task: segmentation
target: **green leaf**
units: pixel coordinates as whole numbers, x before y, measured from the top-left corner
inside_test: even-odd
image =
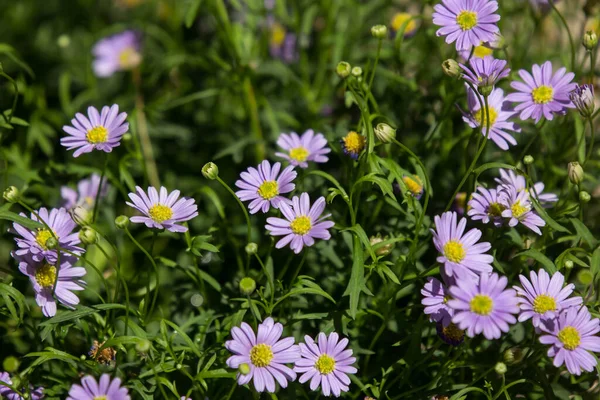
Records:
[[[536,249],[530,249],[517,253],[513,258],[517,257],[524,256],[531,258],[537,261],[542,264],[547,272],[552,273],[556,272],[557,269],[553,262],[547,257]]]
[[[598,244],[598,240],[594,238],[593,234],[590,231],[583,223],[583,222],[576,218],[569,218],[576,231],[579,236],[586,242],[587,242],[590,247],[593,248]]]
[[[345,296],[349,296],[350,300],[350,306],[349,313],[352,318],[355,319],[357,314],[360,297],[361,292],[366,289],[364,273],[363,248],[360,239],[358,235],[354,235],[352,250],[353,262],[351,276],[347,287],[343,295]]]
[[[213,189],[208,186],[205,186],[200,189],[200,193],[206,196],[213,204],[217,210],[217,211],[219,215],[222,219],[225,219],[225,214],[224,207],[219,197]]]
[[[179,334],[182,339],[186,342],[190,349],[196,356],[201,357],[202,355],[200,351],[192,339],[177,325],[172,322],[165,319],[164,319],[160,322],[169,326]]]
[[[379,187],[383,194],[388,196],[394,199],[395,197],[393,193],[393,188],[391,183],[386,179],[380,176],[376,173],[370,173],[357,180],[353,185],[351,193],[353,193],[358,187],[361,184],[368,182],[375,184]]]
[[[32,230],[38,229],[42,229],[44,226],[40,223],[29,218],[21,216],[17,214],[7,210],[0,210],[0,219],[13,221],[26,228]]]
[[[119,304],[108,303],[106,304],[100,304],[93,306],[89,307],[83,306],[78,306],[76,310],[72,311],[59,311],[56,316],[40,324],[40,326],[54,325],[60,323],[80,318],[103,311],[114,309],[126,309],[126,306]]]
[[[363,228],[358,224],[354,226],[343,230],[341,231],[350,231],[355,233],[369,253],[373,261],[376,261],[377,257],[371,245],[370,240],[367,235]]]
[[[23,294],[15,288],[4,283],[0,283],[0,293],[9,311],[13,318],[19,321],[23,319],[25,309],[28,308]],[[19,310],[17,312],[17,306]],[[16,303],[16,308],[14,303]]]
[[[596,282],[600,281],[600,247],[593,252],[591,259],[590,268],[591,266],[591,273],[592,273],[594,277],[594,281]]]
[[[552,228],[557,231],[566,233],[570,234],[571,232],[566,228],[559,224],[553,219],[551,218],[545,210],[539,203],[537,199],[531,196],[531,200],[533,205],[535,209],[543,220]]]
[[[186,13],[185,18],[185,24],[186,28],[190,28],[192,25],[197,15],[199,9],[202,2],[202,0],[192,0],[192,1]]]

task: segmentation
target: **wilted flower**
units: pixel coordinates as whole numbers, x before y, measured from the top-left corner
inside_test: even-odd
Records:
[[[291,203],[291,201],[280,195],[291,192],[295,189],[295,184],[292,183],[297,175],[293,166],[289,166],[280,173],[281,163],[277,162],[272,167],[268,160],[264,160],[257,168],[250,167],[248,170],[240,174],[241,179],[236,181],[235,185],[242,190],[235,192],[241,201],[250,201],[248,207],[251,214],[255,214],[259,211],[266,213],[271,206],[278,209],[281,202]]]
[[[8,400],[24,400],[24,398],[7,386],[0,384],[0,398],[5,398]],[[30,393],[30,397],[28,397],[28,400],[39,400],[44,397],[43,392],[44,389],[41,387],[35,388],[31,385],[29,385]],[[0,381],[8,384],[12,386],[13,384],[9,374],[6,372],[0,372]]]
[[[287,153],[277,152],[274,155],[288,160],[292,165],[304,168],[308,168],[308,161],[312,161],[318,163],[324,163],[328,161],[327,154],[332,150],[327,147],[327,141],[324,136],[320,133],[315,134],[312,128],[300,136],[294,132],[287,134],[281,134],[277,141],[277,145]]]
[[[96,340],[94,340],[89,352],[89,356],[96,360],[100,364],[108,365],[115,360],[117,351],[111,347],[106,347],[101,350],[100,349],[104,344],[105,342],[100,343]]]
[[[589,84],[582,85],[576,85],[575,89],[570,93],[569,97],[581,115],[585,118],[589,118],[593,114],[595,109],[594,94],[594,89],[593,85]]]
[[[409,13],[399,12],[394,15],[391,22],[392,34],[394,38],[397,33],[404,25],[403,37],[408,38],[414,36],[414,35],[418,29],[418,23],[414,17],[416,17]]]
[[[354,131],[350,131],[344,138],[340,139],[344,153],[348,155],[352,158],[356,160],[364,149],[366,144],[366,138]]]
[[[77,185],[77,191],[67,186],[61,187],[61,196],[63,200],[62,206],[67,209],[71,209],[80,206],[90,210],[94,208],[94,205],[100,184],[101,176],[95,173],[88,179],[80,180]],[[100,190],[99,199],[106,197],[108,190],[108,185],[105,180],[102,185],[102,189]]]
[[[140,53],[141,44],[139,34],[129,30],[103,39],[96,43],[92,50],[92,52],[95,57],[93,64],[94,73],[99,77],[108,77],[121,70],[130,70],[136,67],[141,63],[142,57]]]
[[[70,389],[66,400],[97,400],[101,399],[112,400],[131,400],[127,388],[121,386],[121,380],[118,378],[111,379],[109,374],[103,374],[98,382],[97,382],[93,376],[87,375],[81,379],[81,385],[77,384],[72,385]]]

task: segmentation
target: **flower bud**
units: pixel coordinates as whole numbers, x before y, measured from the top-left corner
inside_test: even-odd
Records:
[[[245,246],[245,250],[248,255],[252,255],[256,254],[258,249],[258,245],[252,241]]]
[[[3,198],[8,202],[11,203],[15,203],[19,201],[20,194],[18,189],[14,186],[8,186],[10,187],[6,188],[3,194]]]
[[[246,363],[241,363],[238,368],[239,373],[243,375],[248,375],[250,372],[251,371],[249,365]]]
[[[45,244],[48,249],[54,249],[58,248],[59,244],[57,239],[54,237],[49,237],[45,243]]]
[[[583,46],[589,51],[591,51],[596,47],[598,43],[598,39],[597,34],[593,31],[590,30],[586,31],[583,37],[582,42]]]
[[[572,260],[566,260],[564,264],[565,268],[568,269],[572,269],[574,266],[574,264]]]
[[[389,254],[395,246],[391,243],[389,243],[380,247],[379,247],[375,250],[375,254],[378,256],[385,256]],[[387,240],[387,237],[383,238],[378,234],[377,236],[373,236],[370,238],[370,242],[371,246],[373,246],[386,240]]]
[[[119,229],[125,229],[128,227],[129,223],[130,222],[128,217],[124,215],[119,215],[115,220],[115,226]]]
[[[71,210],[70,209],[70,214],[74,222],[78,224],[80,226],[84,226],[88,225],[92,222],[92,218],[93,214],[91,213],[85,208],[81,206],[78,206]]]
[[[336,72],[340,78],[344,79],[348,77],[350,75],[351,71],[351,65],[348,63],[344,61],[340,62],[339,62],[336,68]]]
[[[384,143],[389,143],[394,139],[396,134],[396,130],[389,125],[385,123],[378,123],[374,130],[375,134],[380,141]]]
[[[579,163],[575,161],[576,162],[570,162],[568,165],[568,178],[571,183],[575,185],[578,185],[583,181],[584,177],[584,173],[583,169]]]
[[[585,84],[583,85],[577,85],[575,89],[569,94],[569,97],[579,112],[582,117],[586,118],[590,118],[593,113],[595,109],[594,94],[594,89],[593,85],[589,84]]]
[[[363,71],[361,67],[357,66],[356,66],[351,69],[351,74],[356,77],[360,77],[362,75]]]
[[[122,141],[127,142],[131,141],[133,139],[133,135],[130,133],[128,132],[124,134],[121,139]]]
[[[239,288],[241,293],[245,295],[249,295],[253,293],[256,288],[256,284],[255,280],[249,277],[244,277],[239,283]]]
[[[482,84],[478,86],[478,91],[482,96],[487,97],[491,94],[494,88],[494,86],[495,85],[491,84],[482,83]]]
[[[517,364],[518,363],[523,359],[524,354],[522,349],[518,347],[514,347],[506,350],[503,354],[503,360],[506,364],[511,365]]]
[[[95,230],[91,228],[86,226],[81,229],[79,233],[79,238],[82,243],[90,245],[96,243],[98,239],[97,235]]]
[[[57,45],[62,48],[65,48],[70,46],[71,40],[70,36],[66,34],[61,34],[57,39]]]
[[[535,160],[534,160],[533,156],[529,155],[526,155],[523,160],[523,161],[525,165],[529,165],[533,164]]]
[[[504,375],[507,371],[507,365],[502,362],[498,362],[495,366],[494,368],[497,374],[502,375]]]
[[[218,167],[215,163],[211,162],[209,162],[204,165],[202,169],[202,173],[205,178],[209,179],[214,180],[218,177],[219,171]]]
[[[462,75],[460,66],[459,65],[454,59],[446,59],[442,64],[442,68],[445,74],[453,78],[457,78],[458,79]]]
[[[136,351],[140,353],[144,353],[148,352],[151,346],[151,342],[145,339],[141,339],[136,343],[135,347]]]
[[[376,38],[381,39],[385,38],[387,35],[387,27],[384,25],[376,25],[371,28],[371,32],[372,36]]]
[[[577,275],[577,278],[580,283],[585,286],[590,285],[593,281],[594,277],[592,273],[591,273],[589,269],[581,269]]]
[[[19,367],[20,363],[20,362],[17,358],[13,356],[9,356],[4,359],[2,365],[4,371],[11,373],[17,371]]]
[[[591,197],[589,193],[585,191],[580,191],[579,194],[579,199],[582,203],[586,203],[590,201],[591,199]]]

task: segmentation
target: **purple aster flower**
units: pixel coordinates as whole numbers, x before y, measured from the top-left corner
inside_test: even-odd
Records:
[[[463,120],[472,128],[479,128],[483,121],[484,125],[480,132],[485,138],[486,134],[496,145],[503,150],[508,150],[509,145],[516,145],[517,141],[513,137],[510,132],[517,133],[521,131],[520,127],[516,124],[508,120],[516,114],[511,108],[510,103],[505,101],[503,89],[497,88],[493,90],[488,98],[488,102],[490,125],[490,133],[487,135],[487,115],[484,109],[483,113],[476,93],[468,87],[467,94],[469,113],[463,113]]]
[[[76,245],[81,243],[77,233],[73,233],[73,229],[77,226],[64,208],[47,210],[46,208],[41,208],[30,215],[30,219],[37,222],[43,221],[52,231],[52,232],[45,227],[32,231],[16,223],[13,224],[14,230],[20,237],[15,238],[18,248],[13,254],[20,257],[29,254],[34,261],[42,261],[44,258],[51,263],[55,263],[57,258],[57,250],[47,248],[46,242],[53,236],[53,232],[59,244],[60,248],[79,254],[84,250]],[[23,212],[20,216],[27,217]],[[40,217],[41,221],[37,218]]]
[[[582,305],[582,298],[578,297],[568,298],[572,293],[575,287],[572,283],[563,287],[564,283],[564,276],[559,272],[555,272],[551,278],[545,270],[540,269],[537,274],[533,271],[530,272],[530,281],[523,275],[518,276],[523,287],[513,286],[519,296],[519,304],[521,312],[518,318],[519,322],[525,321],[531,318],[534,327],[539,327],[542,320],[555,319],[561,311],[570,307]]]
[[[131,217],[130,220],[135,223],[144,223],[148,228],[166,229],[172,232],[186,232],[188,228],[177,223],[190,220],[198,215],[197,206],[194,199],[183,197],[179,198],[180,194],[180,190],[175,190],[169,193],[165,187],[160,187],[160,194],[155,187],[148,187],[147,194],[138,186],[136,186],[137,194],[129,193],[129,196],[133,203],[127,201],[126,204],[136,209],[145,215]]]
[[[0,398],[10,400],[24,400],[24,398],[9,387],[4,385],[0,384]],[[34,388],[30,383],[29,388],[29,395],[28,399],[35,400],[39,400],[44,397],[43,392],[44,389],[42,387]],[[0,381],[12,386],[13,384],[9,374],[6,372],[0,372]],[[25,392],[24,388],[21,392]]]
[[[500,202],[498,198],[498,193],[496,189],[487,189],[481,186],[477,187],[477,192],[472,193],[472,198],[468,203],[469,209],[467,213],[473,220],[480,220],[485,224],[492,222],[497,228],[503,225],[502,217],[502,212],[506,209]]]
[[[507,95],[506,100],[519,103],[515,108],[516,111],[520,111],[520,119],[525,120],[530,118],[534,119],[536,123],[543,117],[551,121],[554,114],[565,114],[567,108],[575,108],[568,95],[576,88],[576,84],[571,82],[574,77],[574,73],[567,73],[565,68],[560,68],[554,75],[551,62],[547,61],[541,66],[535,64],[532,68],[533,76],[528,72],[520,69],[519,74],[524,82],[513,81],[510,86],[518,91]]]
[[[456,311],[451,322],[457,324],[459,328],[467,331],[467,336],[472,337],[483,332],[484,336],[490,340],[499,338],[502,332],[508,332],[510,324],[516,323],[516,319],[513,314],[519,313],[518,299],[513,289],[504,290],[507,284],[507,277],[500,277],[495,273],[489,274],[482,274],[478,283],[471,280],[457,280],[456,285],[450,288],[450,292],[453,298],[447,304]]]
[[[569,97],[577,109],[584,118],[589,118],[594,113],[595,107],[594,89],[593,85],[589,84],[585,84],[583,85],[576,85],[575,89],[570,93]]]
[[[417,20],[413,14],[402,12],[397,12],[393,17],[391,23],[391,34],[392,38],[395,38],[399,30],[404,26],[403,37],[406,39],[414,36],[418,29],[419,25]]]
[[[268,317],[258,327],[257,336],[246,322],[242,322],[241,327],[233,327],[231,333],[233,340],[225,341],[225,346],[233,355],[226,360],[228,367],[238,369],[243,363],[250,368],[247,374],[238,373],[237,378],[238,385],[244,385],[253,380],[255,389],[259,392],[266,390],[272,394],[276,388],[275,379],[283,388],[287,387],[288,381],[296,380],[296,373],[284,364],[293,363],[300,358],[300,350],[293,337],[281,338],[283,327],[281,323],[274,323],[273,319]]]
[[[315,134],[312,129],[307,131],[299,137],[294,131],[290,134],[281,134],[277,141],[277,145],[287,152],[285,153],[278,152],[274,155],[288,160],[292,165],[304,168],[308,168],[308,161],[320,163],[324,163],[328,161],[327,154],[332,150],[327,147],[327,141],[324,136],[320,133]]]
[[[295,184],[292,183],[297,174],[293,166],[289,166],[283,170],[280,175],[281,164],[278,162],[272,166],[266,159],[256,168],[250,167],[247,171],[240,174],[241,179],[236,181],[235,185],[242,190],[237,191],[236,194],[242,201],[250,201],[249,208],[251,214],[257,213],[258,211],[267,212],[272,205],[276,210],[281,202],[291,203],[290,200],[280,195],[291,192],[295,189]]]
[[[549,357],[554,358],[553,363],[555,367],[559,367],[564,363],[571,374],[576,375],[580,375],[582,370],[592,372],[597,363],[596,359],[588,352],[600,352],[600,338],[595,334],[600,331],[600,320],[596,318],[592,319],[587,307],[584,306],[580,309],[573,307],[563,311],[556,320],[551,323],[541,323],[540,328],[548,334],[540,336],[540,343],[552,345],[547,353]]]
[[[40,261],[36,261],[29,257],[19,258],[19,269],[23,274],[28,276],[36,294],[35,298],[36,302],[42,309],[43,314],[47,317],[51,317],[55,315],[57,310],[56,300],[68,308],[72,308],[79,303],[79,298],[72,292],[83,290],[86,283],[80,279],[86,274],[85,268],[73,266],[77,260],[76,258],[65,254],[61,254],[59,267],[54,263],[50,263],[46,260]]]
[[[289,64],[297,61],[299,57],[297,47],[297,38],[295,34],[289,32],[280,24],[276,22],[272,22],[269,27],[270,33],[269,49],[272,57],[277,58],[284,62]]]
[[[95,107],[88,107],[88,118],[80,113],[76,114],[74,119],[70,120],[73,126],[63,126],[63,130],[69,135],[60,139],[61,144],[69,150],[78,149],[74,152],[73,157],[77,157],[82,154],[90,152],[96,149],[109,153],[116,147],[120,146],[120,139],[128,130],[129,124],[125,122],[127,114],[123,112],[119,114],[119,106],[115,104],[109,108],[107,105],[103,107],[100,114]]]
[[[305,336],[305,343],[299,343],[302,358],[295,362],[294,371],[300,374],[299,382],[304,383],[310,380],[310,389],[314,391],[320,386],[324,395],[329,397],[332,393],[336,398],[340,396],[342,392],[347,392],[351,381],[347,374],[354,374],[358,371],[352,364],[356,363],[356,358],[352,357],[353,351],[350,349],[346,349],[348,342],[347,338],[339,339],[339,335],[333,331],[328,337],[325,333],[321,332],[317,337],[317,343],[308,335]]]
[[[97,42],[91,51],[95,57],[93,64],[94,73],[99,77],[108,77],[121,70],[130,70],[138,66],[142,59],[140,52],[141,44],[139,34],[131,30],[107,37]]]
[[[513,170],[509,170],[499,169],[500,178],[495,178],[496,182],[505,186],[513,186],[518,191],[526,191],[527,186],[525,177],[516,174]],[[547,207],[553,203],[558,201],[558,196],[553,193],[544,193],[545,186],[543,182],[536,182],[529,191],[530,195],[538,200],[540,204]]]
[[[77,384],[73,384],[70,389],[66,400],[96,400],[100,399],[113,400],[130,400],[131,398],[126,387],[121,387],[121,380],[118,378],[111,379],[109,374],[102,374],[98,383],[93,376],[87,375],[81,379],[81,385]]]
[[[500,20],[500,16],[494,12],[498,9],[498,1],[484,0],[442,0],[442,4],[437,4],[434,8],[433,19],[433,23],[441,27],[436,33],[437,36],[446,36],[446,43],[451,43],[456,42],[456,49],[461,50],[468,49],[472,46],[477,46],[482,42],[490,41],[494,39],[494,34],[500,31],[496,24]]]
[[[508,226],[513,227],[520,223],[541,236],[541,230],[538,228],[546,225],[545,221],[533,210],[530,200],[529,195],[526,191],[517,191],[514,186],[503,186],[498,197],[500,204],[505,208],[501,215],[505,218],[509,218]]]
[[[451,322],[454,310],[448,307],[447,303],[450,298],[448,287],[455,284],[454,279],[449,277],[442,273],[442,276],[444,283],[433,277],[428,278],[427,282],[421,290],[422,298],[421,303],[424,307],[424,313],[430,317],[430,321],[441,323],[442,327],[447,327]]]
[[[67,209],[71,209],[76,207],[81,206],[89,210],[93,209],[100,184],[100,175],[93,173],[89,179],[80,180],[77,185],[77,191],[67,186],[61,187],[61,196],[63,200],[62,206]],[[100,199],[106,197],[108,190],[108,184],[104,181],[99,196]]]
[[[436,322],[436,331],[439,337],[446,343],[450,345],[455,346],[460,345],[464,341],[464,337],[465,331],[461,329],[455,324],[451,322],[445,327],[442,322]]]
[[[433,241],[436,248],[441,254],[437,259],[438,262],[444,264],[444,270],[447,275],[451,277],[461,278],[468,277],[476,278],[480,274],[486,274],[492,272],[492,268],[493,256],[484,253],[490,249],[491,245],[487,242],[477,243],[482,234],[480,230],[476,229],[472,229],[464,233],[467,221],[464,217],[457,225],[457,212],[446,212],[439,216],[435,216],[435,230],[431,230],[433,234]]]
[[[508,76],[510,70],[507,66],[507,61],[493,58],[492,56],[487,56],[483,58],[472,58],[469,62],[469,67],[463,64],[460,65],[464,73],[463,78],[476,87],[489,86],[494,86],[499,80]]]
[[[267,218],[267,224],[265,227],[272,236],[285,236],[275,244],[278,249],[290,244],[290,248],[297,254],[302,250],[303,246],[309,247],[313,245],[315,238],[329,240],[330,236],[328,229],[334,226],[334,222],[330,221],[323,221],[332,214],[321,215],[325,207],[325,198],[320,196],[311,207],[308,193],[302,193],[300,197],[296,196],[293,197],[291,206],[285,203],[280,203],[280,209],[285,219],[273,217]]]

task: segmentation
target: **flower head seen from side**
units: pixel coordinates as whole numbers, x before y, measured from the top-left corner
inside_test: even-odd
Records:
[[[275,153],[276,156],[287,159],[292,165],[307,169],[309,161],[320,163],[324,163],[328,161],[327,155],[331,150],[327,145],[327,141],[324,136],[320,133],[315,134],[313,130],[307,130],[301,137],[294,132],[287,134],[281,134],[277,141],[277,145],[285,151],[285,153],[279,152]]]
[[[595,109],[594,86],[590,84],[585,84],[581,85],[576,85],[575,89],[570,93],[569,97],[581,115],[585,118],[589,118],[593,113]]]
[[[519,305],[521,309],[518,319],[521,322],[531,319],[534,327],[539,327],[543,320],[555,319],[561,311],[570,307],[581,305],[583,301],[581,297],[575,297],[569,298],[575,287],[572,283],[564,286],[564,276],[559,272],[555,272],[551,278],[545,270],[540,269],[536,275],[536,271],[531,271],[529,280],[523,275],[518,275],[522,286],[513,286],[519,297]]]
[[[342,392],[347,392],[351,381],[347,374],[354,374],[358,371],[352,364],[356,363],[356,358],[352,356],[352,350],[346,348],[348,344],[348,338],[339,339],[339,335],[334,331],[328,335],[322,332],[317,337],[316,343],[310,336],[305,335],[305,343],[299,343],[302,358],[295,362],[294,371],[300,374],[299,382],[304,383],[310,380],[310,389],[314,391],[320,386],[322,391],[325,396],[329,396],[332,394],[336,397],[340,396]]]
[[[180,190],[175,190],[169,193],[165,187],[160,187],[160,193],[155,187],[149,187],[146,194],[139,186],[135,186],[137,194],[132,193],[128,194],[132,202],[125,203],[145,215],[130,217],[131,222],[138,223],[143,223],[149,228],[166,229],[172,232],[186,232],[188,228],[178,224],[190,220],[198,215],[197,206],[193,198],[180,197]]]
[[[500,338],[502,332],[508,332],[509,324],[513,324],[517,321],[514,315],[519,312],[518,299],[513,289],[506,289],[507,281],[506,277],[494,274],[482,274],[478,283],[471,280],[457,280],[456,285],[450,288],[450,292],[453,298],[447,304],[456,311],[451,321],[461,329],[466,330],[467,336],[472,337],[482,333],[489,340]]]
[[[477,191],[472,194],[472,199],[468,202],[469,208],[467,215],[473,220],[479,220],[485,224],[492,222],[497,227],[502,226],[503,222],[502,217],[502,213],[506,208],[499,202],[497,189],[487,189],[481,186],[477,187]]]
[[[234,354],[226,360],[228,367],[238,369],[242,365],[249,367],[247,373],[238,373],[237,378],[238,385],[244,385],[253,380],[255,389],[259,392],[266,390],[271,393],[275,392],[277,381],[282,388],[287,387],[289,381],[296,380],[296,373],[285,364],[296,362],[300,357],[300,350],[293,337],[281,338],[283,331],[283,325],[275,322],[268,316],[258,327],[257,335],[248,324],[243,321],[240,327],[232,327],[231,334],[234,340],[225,341],[225,348]]]
[[[125,112],[119,113],[119,106],[115,104],[110,107],[104,106],[100,112],[94,107],[88,107],[88,115],[87,117],[80,113],[76,114],[74,119],[71,120],[72,126],[63,126],[63,130],[69,135],[60,139],[61,144],[69,150],[76,149],[72,157],[77,157],[84,153],[88,153],[94,150],[100,150],[109,153],[116,147],[120,146],[120,141],[122,137],[128,130],[129,124],[125,122],[127,115]]]
[[[574,73],[567,73],[565,67],[561,68],[554,74],[551,62],[547,61],[542,66],[535,64],[532,68],[532,74],[525,70],[520,70],[519,75],[524,82],[513,81],[510,86],[517,91],[508,95],[506,99],[512,102],[519,103],[514,110],[520,112],[521,121],[531,118],[537,123],[543,117],[549,120],[553,120],[554,114],[565,114],[567,109],[575,107],[569,98],[569,94],[576,88],[576,84],[571,82],[574,77]]]
[[[502,212],[502,217],[509,219],[508,225],[511,227],[521,224],[541,236],[542,232],[539,228],[546,225],[545,221],[533,210],[528,191],[519,191],[513,186],[503,186],[499,194],[499,203],[505,208]]]
[[[292,203],[289,200],[281,195],[293,191],[296,185],[291,182],[296,178],[297,174],[293,166],[288,166],[280,173],[281,167],[281,163],[278,162],[272,165],[266,159],[256,168],[250,167],[248,170],[240,174],[240,179],[234,183],[240,190],[235,193],[242,201],[250,201],[249,206],[250,213],[254,214],[261,210],[264,213],[268,211],[270,207],[279,208],[279,204],[282,202]]]
[[[517,174],[512,170],[499,169],[500,178],[495,178],[497,183],[504,186],[513,186],[518,191],[526,191],[527,186],[525,177]],[[553,193],[544,193],[545,186],[543,182],[536,182],[530,190],[530,196],[535,197],[543,206],[548,206],[558,201],[558,196]]]
[[[354,131],[350,131],[344,138],[340,139],[340,143],[345,154],[351,157],[352,159],[357,160],[359,156],[364,149],[366,144],[366,137]]]
[[[30,215],[30,219],[37,222],[45,222],[44,226],[35,230],[30,230],[16,223],[13,224],[13,230],[20,236],[15,238],[18,249],[14,251],[15,255],[20,257],[30,255],[34,261],[40,261],[46,259],[51,263],[55,263],[57,259],[57,250],[47,248],[47,241],[51,238],[56,237],[58,244],[61,248],[77,254],[83,252],[82,248],[75,246],[81,242],[77,233],[72,233],[76,225],[67,211],[63,208],[47,210],[46,208],[41,208]],[[23,212],[20,216],[27,217]]]
[[[269,49],[271,57],[279,59],[283,62],[289,64],[296,62],[298,60],[299,54],[297,48],[297,38],[295,34],[287,31],[287,30],[284,26],[277,22],[272,22],[269,27],[269,32],[270,36],[269,43]]]
[[[272,236],[284,236],[276,243],[276,248],[281,248],[289,244],[291,249],[297,254],[301,251],[304,246],[311,247],[314,243],[316,238],[318,239],[329,240],[331,236],[328,230],[335,225],[333,221],[324,221],[330,214],[322,215],[325,207],[325,198],[320,196],[311,207],[309,196],[307,193],[302,193],[300,197],[296,196],[292,197],[292,204],[280,203],[280,210],[285,218],[279,218],[273,217],[267,218],[267,224],[265,227]]]
[[[456,212],[446,212],[439,216],[435,216],[434,220],[435,224],[435,230],[432,229],[434,245],[441,255],[436,259],[439,263],[443,264],[445,273],[449,276],[459,278],[468,277],[475,278],[480,274],[486,274],[492,272],[492,268],[493,256],[484,253],[492,247],[488,242],[477,243],[482,234],[480,230],[476,229],[472,229],[465,233],[467,220],[463,217],[457,224],[457,216]]]
[[[436,331],[439,337],[446,343],[453,346],[458,346],[464,341],[465,331],[461,329],[455,324],[451,322],[445,327],[442,322],[436,322]]]
[[[102,39],[96,43],[92,50],[92,52],[95,58],[93,62],[93,69],[96,76],[101,77],[109,77],[118,71],[135,69],[141,62],[142,58],[140,51],[141,46],[140,35],[136,32],[129,30]]]
[[[440,323],[443,327],[447,327],[451,322],[454,310],[447,306],[448,300],[451,298],[448,287],[455,284],[454,279],[442,275],[444,283],[436,278],[432,277],[429,278],[421,290],[422,298],[421,303],[424,307],[424,314],[429,315],[430,321]]]
[[[397,34],[404,25],[403,38],[409,38],[414,36],[417,31],[419,26],[415,16],[409,13],[401,12],[397,12],[393,17],[391,23],[391,30],[393,37]]]
[[[89,375],[85,376],[81,379],[81,384],[73,384],[70,389],[66,400],[131,400],[127,387],[122,387],[120,378],[111,379],[110,374],[103,374],[97,382],[94,377]]]
[[[419,201],[424,192],[424,187],[421,179],[416,175],[405,175],[402,177],[402,181],[406,187],[411,196],[412,196]]]
[[[433,19],[433,23],[441,27],[436,33],[437,36],[446,36],[446,43],[450,44],[456,42],[456,50],[463,50],[468,49],[472,46],[477,46],[482,42],[490,41],[494,39],[494,34],[500,31],[496,24],[500,19],[499,15],[495,13],[498,9],[498,5],[497,1],[487,0],[471,1],[473,0],[442,0],[441,4],[437,4],[434,8]]]
[[[554,358],[553,363],[554,367],[559,367],[564,364],[569,372],[574,375],[580,375],[582,371],[592,372],[597,364],[596,358],[589,352],[600,352],[600,337],[596,335],[600,330],[600,320],[596,318],[592,319],[589,310],[584,306],[582,307],[572,307],[561,312],[557,319],[549,323],[542,323],[540,326],[541,330],[545,332],[539,339],[541,343],[551,345],[547,353],[549,357]]]
[[[492,56],[487,56],[483,58],[471,58],[468,66],[461,64],[460,65],[464,73],[463,78],[468,82],[477,87],[489,86],[493,87],[501,79],[507,77],[511,70],[507,66],[507,61],[493,58]]]
[[[87,273],[84,267],[74,267],[77,258],[67,255],[61,254],[60,261],[60,265],[43,260],[38,262],[28,256],[18,259],[19,263],[19,269],[23,274],[28,276],[35,292],[35,298],[36,302],[42,309],[44,316],[51,317],[55,315],[57,310],[57,301],[68,308],[74,308],[79,302],[79,298],[72,292],[84,290],[85,282],[80,279]]]
[[[81,206],[89,210],[93,209],[100,184],[100,175],[94,173],[87,179],[80,180],[77,185],[77,191],[67,186],[61,187],[61,196],[63,200],[62,206],[67,209],[71,209],[77,206]],[[108,190],[108,185],[106,181],[104,181],[99,195],[99,199],[106,197]]]
[[[0,398],[10,400],[24,400],[24,397],[20,395],[9,387],[4,385],[0,384]],[[30,390],[28,400],[41,400],[44,396],[42,387],[34,388],[30,383],[29,388]],[[8,372],[0,372],[0,381],[12,386],[13,384],[12,380]],[[24,392],[23,388],[20,392]]]

